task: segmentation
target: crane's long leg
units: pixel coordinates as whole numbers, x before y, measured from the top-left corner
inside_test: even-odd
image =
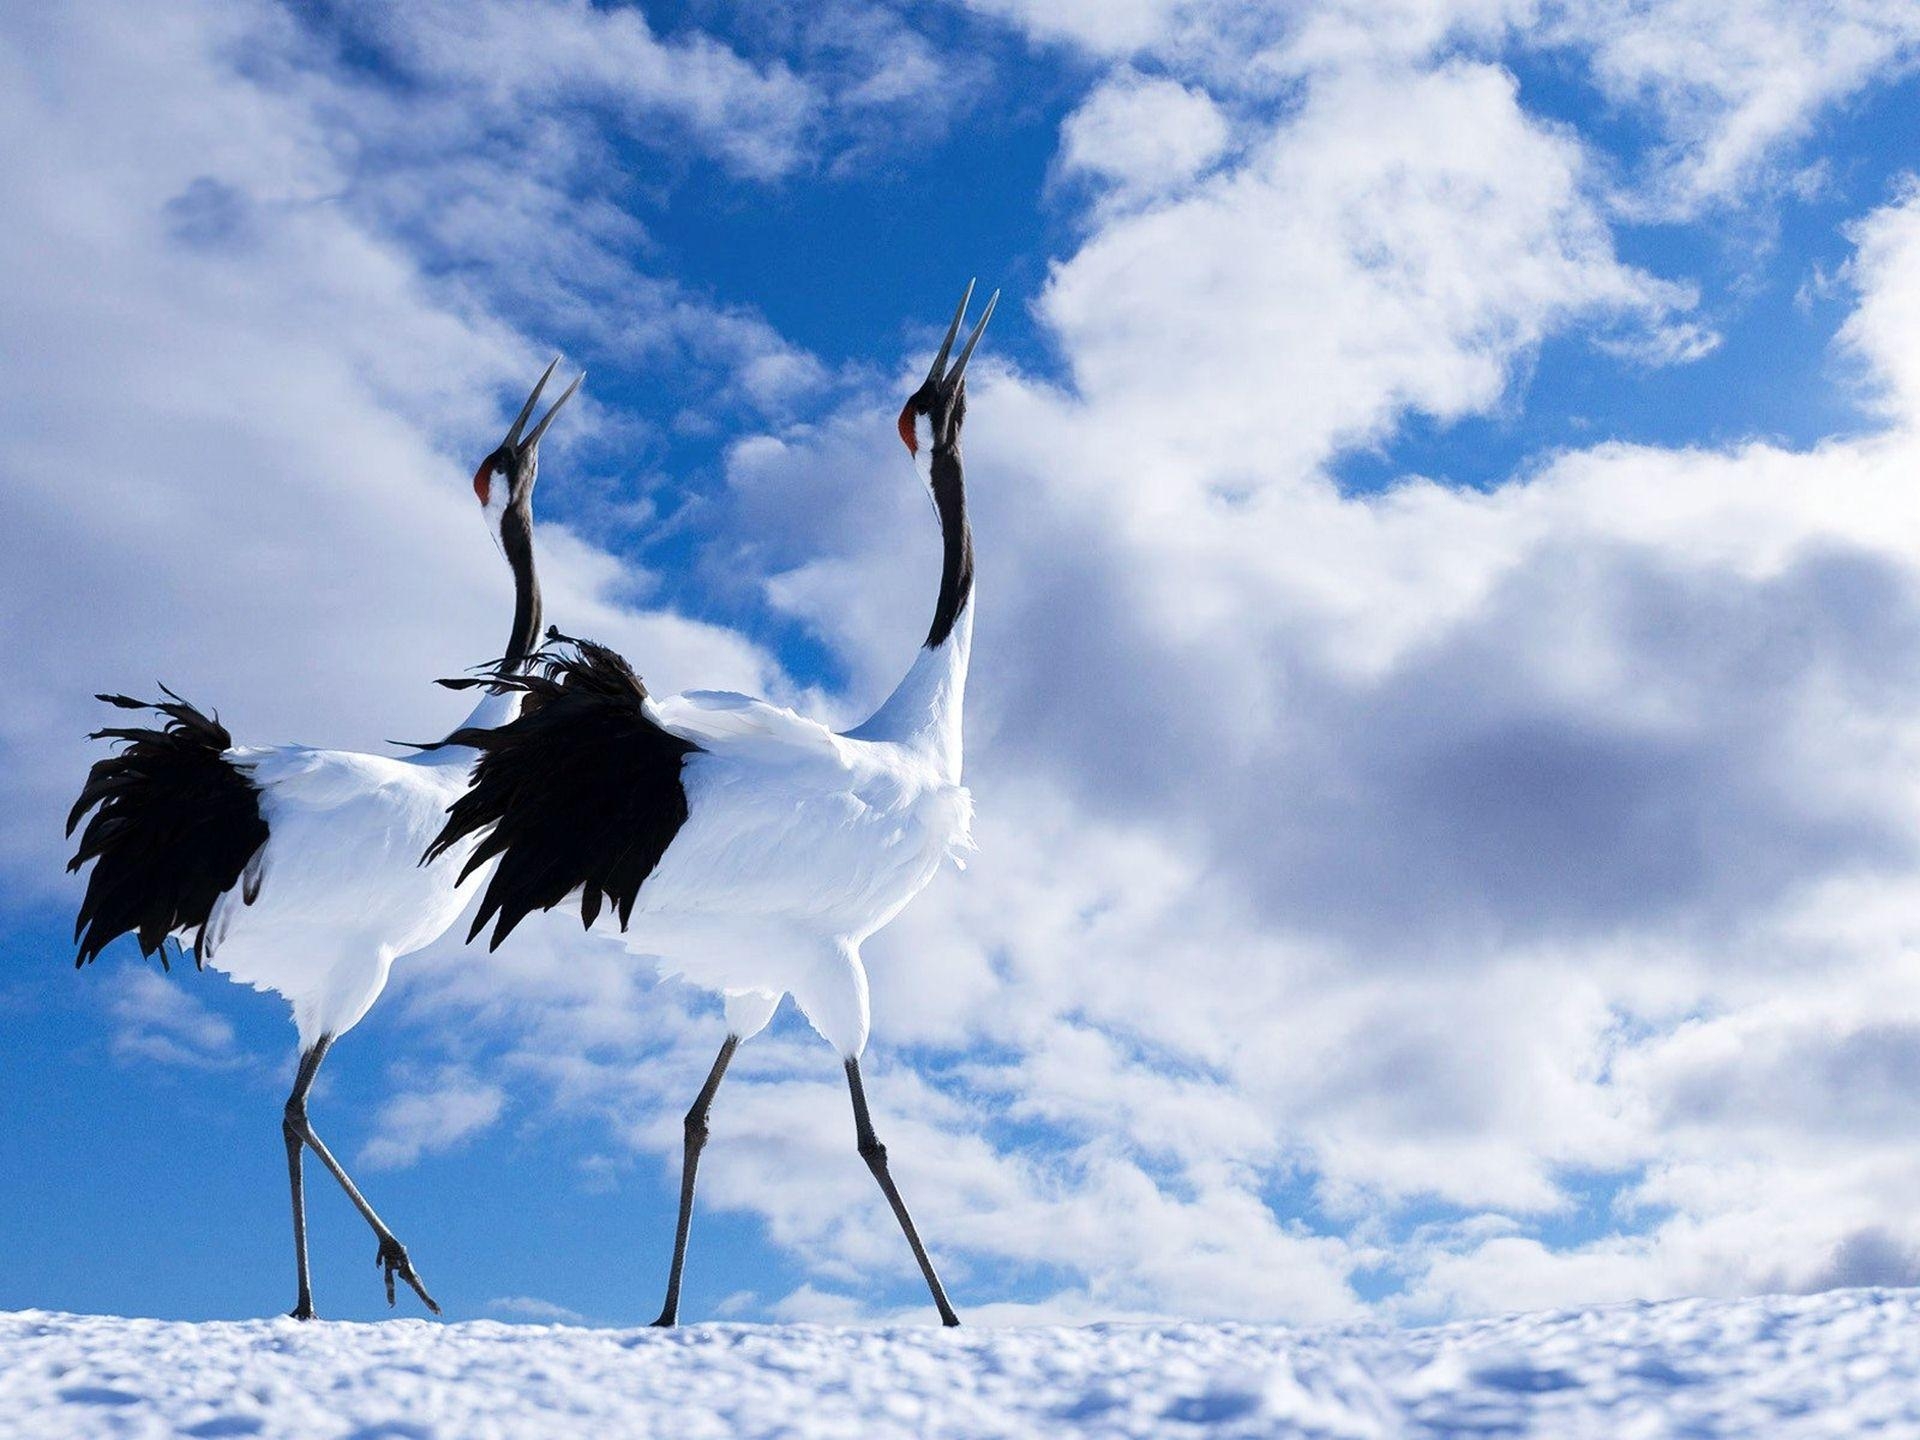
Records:
[[[395,1274],[409,1285],[433,1314],[441,1311],[413,1269],[406,1250],[365,1199],[342,1166],[330,1152],[309,1123],[305,1105],[306,1093],[333,1040],[323,1036],[301,1061],[301,1077],[285,1109],[285,1127],[311,1148],[328,1168],[375,1233],[380,1243],[376,1263],[384,1269],[387,1298],[390,1308],[395,1302]],[[304,1207],[296,1223],[298,1233],[304,1236]],[[301,1188],[296,1177],[295,1193],[298,1198]],[[291,1162],[298,1176],[297,1159]],[[302,1247],[303,1274],[305,1261]]]
[[[740,1040],[737,1034],[728,1034],[709,1073],[684,1121],[683,1169],[675,1241],[666,1296],[660,1316],[652,1323],[656,1326],[667,1327],[676,1325],[685,1257],[689,1238],[698,1160],[709,1136],[707,1118],[711,1103]]]
[[[937,1273],[888,1168],[886,1147],[880,1142],[872,1126],[857,1059],[848,1057],[845,1063],[856,1123],[858,1149],[888,1201],[908,1241],[925,1279],[944,1325],[957,1327],[960,1322],[949,1302]]]
[[[305,1099],[325,1049],[324,1041],[301,1056],[296,1078],[283,1115],[283,1132],[288,1160],[298,1281],[297,1305],[290,1313],[293,1319],[305,1320],[314,1318],[307,1246],[303,1175],[303,1138],[292,1117],[297,1113],[304,1113]]]

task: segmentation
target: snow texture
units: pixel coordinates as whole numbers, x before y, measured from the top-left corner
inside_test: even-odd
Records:
[[[1802,1298],[1644,1303],[1399,1330],[1365,1327],[1312,1331],[1234,1324],[1100,1325],[1082,1328],[968,1329],[702,1325],[669,1332],[402,1320],[377,1325],[282,1320],[202,1324],[33,1312],[0,1315],[0,1434],[8,1437],[257,1436],[488,1440],[492,1437],[715,1437],[1296,1436],[1831,1436],[1920,1434],[1920,1294],[1860,1289]]]

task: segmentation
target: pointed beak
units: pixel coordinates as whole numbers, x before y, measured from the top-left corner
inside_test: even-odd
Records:
[[[536,447],[558,413],[579,389],[585,378],[584,370],[567,388],[539,422],[520,448],[528,452]]]
[[[1000,293],[997,289],[991,297],[981,317],[967,339],[951,371],[946,378],[946,383],[950,386],[958,384],[962,377],[973,352],[995,310]]]
[[[545,370],[528,397],[507,435],[504,443],[507,448],[516,448],[523,428],[534,407],[543,391],[544,387],[559,363],[560,357],[556,356]]]
[[[942,379],[944,366],[963,320],[976,280],[971,278],[930,368],[926,383],[936,383]]]

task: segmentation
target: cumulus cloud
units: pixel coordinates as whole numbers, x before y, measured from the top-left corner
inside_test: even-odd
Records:
[[[1613,444],[1551,457],[1484,493],[1413,476],[1377,495],[1344,495],[1325,468],[1345,448],[1390,437],[1416,410],[1446,421],[1499,408],[1544,338],[1584,330],[1608,350],[1685,364],[1710,344],[1685,286],[1621,262],[1580,142],[1528,115],[1499,68],[1458,60],[1409,75],[1335,67],[1307,77],[1299,102],[1208,178],[1160,171],[1155,203],[1098,213],[1083,246],[1057,263],[1034,311],[1062,348],[1070,383],[1055,386],[982,360],[969,436],[983,588],[969,752],[983,852],[870,945],[879,1039],[950,1059],[926,1077],[892,1066],[874,1084],[906,1183],[963,1284],[975,1266],[1070,1277],[1045,1313],[1171,1311],[1317,1319],[1351,1313],[1360,1271],[1399,1277],[1403,1315],[1896,1274],[1915,1241],[1896,1203],[1905,1166],[1861,1140],[1793,1154],[1782,1138],[1851,1122],[1802,1107],[1756,1133],[1718,1113],[1689,1120],[1688,1093],[1764,1110],[1781,1082],[1682,1067],[1690,1025],[1749,1024],[1763,999],[1845,984],[1894,946],[1915,856],[1909,678],[1920,659],[1904,327],[1920,212],[1905,198],[1861,220],[1850,278],[1861,299],[1842,337],[1888,409],[1886,433],[1798,452],[1759,442],[1699,451]],[[767,570],[766,599],[833,649],[849,678],[831,713],[850,719],[887,689],[936,565],[930,527],[875,399],[731,451],[732,552]],[[761,1047],[715,1108],[709,1203],[754,1211],[820,1278],[793,1305],[830,1314],[900,1258],[829,1113],[843,1103],[806,1048]],[[520,1064],[572,1107],[598,1107],[637,1146],[674,1163],[677,1114],[708,1058],[683,997],[593,978],[575,984],[655,1007],[641,1064],[523,1051]],[[1556,1247],[1541,1228],[1595,1202],[1606,1239]],[[1836,1029],[1774,1068],[1854,1065]],[[1457,1218],[1408,1231],[1398,1217],[1437,1203]]]
[[[1194,178],[1223,152],[1229,142],[1229,125],[1219,108],[1203,90],[1125,71],[1103,82],[1062,124],[1059,168],[1065,176],[1090,175],[1112,187],[1121,199],[1136,195],[1154,197]]]
[[[1879,401],[1890,420],[1909,424],[1920,414],[1920,350],[1913,338],[1920,333],[1920,247],[1913,243],[1911,233],[1916,202],[1920,202],[1920,181],[1909,175],[1903,183],[1900,203],[1881,208],[1856,223],[1849,232],[1857,251],[1851,268],[1855,279],[1873,296],[1873,303],[1856,308],[1844,323],[1839,339],[1867,366],[1869,384],[1879,387]]]
[[[1068,45],[1112,63],[1157,65],[1219,93],[1274,99],[1311,75],[1426,66],[1453,56],[1571,59],[1606,100],[1648,123],[1649,141],[1634,157],[1634,186],[1617,198],[1641,217],[1684,218],[1764,189],[1793,190],[1808,179],[1793,152],[1829,108],[1910,71],[1920,58],[1920,6],[1869,0],[1810,6],[1783,0],[1730,6],[1687,0],[1621,5],[1602,0],[1319,0],[1286,6],[1250,7],[1223,0],[1131,0],[1128,4],[1051,3],[1047,0],[962,0],[973,10],[1011,24],[1036,41]]]
[[[1332,447],[1374,440],[1410,408],[1446,421],[1491,408],[1531,346],[1577,317],[1597,317],[1634,329],[1660,330],[1693,303],[1689,290],[1620,263],[1585,186],[1581,147],[1523,112],[1511,77],[1491,66],[1461,63],[1415,77],[1346,72],[1313,83],[1302,106],[1239,163],[1187,198],[1105,226],[1052,274],[1039,309],[1065,345],[1080,397],[1103,416],[1124,416],[1128,439],[1197,462],[1163,469],[1228,493],[1322,464]]]
[[[1784,98],[1759,97],[1737,48],[1688,80],[1651,74],[1630,25],[1682,25],[1705,46],[1738,17],[1655,5],[1625,18],[1521,6],[1408,4],[1399,27],[1334,4],[1223,18],[1202,3],[1040,7],[980,4],[1114,62],[1069,119],[1055,167],[1080,228],[1029,304],[1062,369],[1044,379],[982,354],[967,437],[982,575],[969,759],[982,853],[872,942],[876,1114],[927,1232],[958,1283],[1041,1295],[1027,1315],[1207,1314],[1325,1320],[1358,1311],[1358,1275],[1395,1279],[1399,1314],[1908,1276],[1920,1237],[1908,1215],[1914,976],[1920,511],[1915,502],[1920,201],[1907,191],[1853,227],[1855,308],[1839,337],[1884,428],[1811,447],[1606,445],[1545,456],[1481,491],[1409,474],[1379,493],[1348,494],[1329,467],[1407,426],[1501,412],[1547,340],[1578,335],[1631,365],[1689,363],[1715,340],[1687,282],[1621,258],[1619,218],[1739,192],[1832,100],[1905,63],[1897,26],[1868,20],[1798,52],[1788,17],[1752,53],[1783,52]],[[546,356],[524,337],[533,323],[622,355],[673,355],[749,434],[727,453],[725,509],[700,561],[834,658],[845,684],[807,703],[841,721],[876,702],[910,657],[937,570],[936,539],[888,418],[924,356],[903,355],[896,386],[800,407],[820,368],[754,316],[638,270],[636,222],[592,193],[609,163],[595,127],[665,118],[749,176],[792,170],[823,110],[792,69],[558,0],[559,59],[519,61],[527,21],[493,6],[464,34],[445,10],[344,13],[426,92],[410,107],[340,62],[335,31],[248,6],[14,33],[0,118],[47,143],[12,157],[1,318],[37,343],[4,392],[10,619],[39,642],[7,660],[8,856],[42,871],[94,689],[164,678],[223,706],[241,735],[365,744],[434,732],[458,712],[424,682],[496,648],[507,582],[467,508],[462,477]],[[719,1032],[708,1003],[551,917],[482,967],[450,943],[417,960],[400,1006],[424,1031],[455,1009],[507,1052],[404,1073],[363,1159],[401,1165],[494,1125],[511,1092],[667,1167]],[[703,1203],[757,1215],[809,1277],[775,1314],[872,1315],[876,1280],[913,1277],[852,1140],[844,1093],[817,1043],[777,1031],[744,1051],[713,1112]],[[634,607],[627,568],[588,538],[549,526],[541,535],[554,613],[633,654],[654,684],[793,690],[758,646],[699,618]],[[1517,44],[1584,47],[1604,85],[1665,127],[1636,211],[1575,132],[1535,115],[1499,55]],[[190,1010],[164,1021],[151,976],[129,991],[168,1057],[221,1057],[231,1040]],[[1556,1236],[1583,1209],[1602,1239]]]
[[[1192,423],[1184,375],[1117,380],[1093,366],[1052,291],[1041,303],[1082,383],[1071,393],[986,366],[968,432],[983,580],[970,757],[982,847],[964,882],[941,885],[870,946],[880,1038],[997,1059],[959,1065],[933,1087],[963,1107],[950,1121],[922,1094],[909,1112],[949,1132],[914,1143],[968,1156],[960,1175],[921,1178],[941,1228],[965,1253],[1072,1263],[1101,1301],[1286,1316],[1339,1314],[1343,1277],[1364,1268],[1402,1275],[1406,1315],[1641,1294],[1819,1286],[1845,1274],[1897,1273],[1915,1241],[1900,1201],[1908,1163],[1873,1136],[1907,1094],[1894,995],[1857,986],[1899,951],[1916,857],[1912,678],[1920,669],[1913,414],[1901,401],[1920,207],[1908,196],[1861,221],[1847,345],[1872,366],[1890,429],[1797,452],[1760,441],[1704,451],[1613,444],[1561,455],[1484,494],[1410,477],[1380,495],[1345,495],[1319,468],[1362,425],[1393,427],[1421,393],[1456,415],[1501,404],[1503,346],[1565,326],[1608,322],[1581,301],[1634,285],[1600,247],[1512,292],[1499,264],[1459,271],[1469,310],[1427,312],[1428,292],[1390,244],[1329,287],[1272,286],[1188,306],[1189,350],[1204,356],[1257,324],[1310,338],[1408,314],[1479,314],[1408,361],[1326,341],[1313,383],[1378,408],[1262,400],[1293,432],[1266,446],[1215,445]],[[884,689],[890,636],[933,570],[930,553],[851,554],[837,516],[858,502],[867,532],[917,523],[877,406],[794,440],[740,446],[733,459],[741,519],[784,571],[768,591],[848,656],[853,692]],[[716,1180],[716,1201],[762,1207],[778,1235],[838,1264],[862,1260],[830,1219],[859,1189],[825,1202],[779,1193],[785,1158],[748,1186]],[[1689,1024],[1748,1026],[1836,985],[1862,1010],[1793,1041],[1721,1045],[1715,1071],[1666,1053],[1699,1042]],[[1148,284],[1105,286],[1094,346],[1150,365],[1160,297]],[[1285,1176],[1345,1230],[1337,1242],[1287,1234],[1262,1194]],[[1606,1240],[1557,1249],[1539,1233],[1598,1182]],[[1539,213],[1534,189],[1446,195],[1499,228]],[[974,1202],[1003,1217],[1056,1206],[1044,1247],[1024,1248],[1019,1225],[968,1226]],[[1466,69],[1433,80],[1445,100],[1494,97],[1479,124],[1512,102],[1488,77]],[[1448,1233],[1398,1231],[1405,1206],[1439,1202],[1464,1218]],[[1167,1255],[1114,1218],[1138,1212],[1183,1239]],[[1165,249],[1139,244],[1178,274],[1194,236],[1171,228]],[[1396,198],[1445,155],[1415,150]],[[1026,1125],[1044,1127],[1053,1160],[1034,1167]],[[1793,1088],[1787,1077],[1825,1068],[1833,1085]],[[1226,1237],[1216,1272],[1198,1236]],[[1110,241],[1103,230],[1056,277]]]

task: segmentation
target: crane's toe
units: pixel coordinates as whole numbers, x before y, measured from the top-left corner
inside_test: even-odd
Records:
[[[428,1292],[412,1266],[406,1248],[395,1239],[389,1238],[381,1241],[376,1263],[383,1269],[387,1301],[391,1309],[396,1303],[395,1275],[410,1286],[431,1312],[437,1315],[441,1313],[441,1308]]]

